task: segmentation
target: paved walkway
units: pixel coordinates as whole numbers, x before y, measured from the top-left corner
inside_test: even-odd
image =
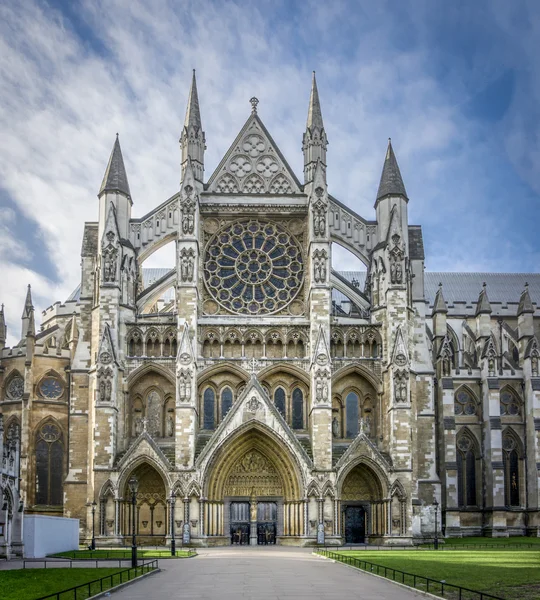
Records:
[[[410,600],[424,596],[384,580],[313,555],[311,549],[285,548],[244,547],[246,548],[198,549],[199,557],[170,561],[159,561],[162,572],[130,585],[111,595],[111,600],[231,600],[240,598],[258,600],[345,600]]]

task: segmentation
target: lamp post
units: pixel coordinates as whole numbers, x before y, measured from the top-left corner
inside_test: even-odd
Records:
[[[136,514],[136,497],[138,489],[139,483],[137,479],[133,475],[128,482],[129,489],[131,493],[132,509],[132,568],[137,568],[137,557],[136,534],[136,528],[135,524]]]
[[[173,494],[171,497],[170,503],[171,519],[170,517],[171,531],[171,556],[175,556],[176,549],[175,538],[175,497]]]
[[[436,499],[433,503],[435,510],[435,526],[434,545],[434,549],[438,551],[438,511],[439,505]]]
[[[91,505],[92,509],[92,534],[91,549],[92,551],[96,549],[95,536],[95,513],[97,504],[94,499]]]

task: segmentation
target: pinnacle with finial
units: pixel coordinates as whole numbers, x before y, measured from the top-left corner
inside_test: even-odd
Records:
[[[391,138],[388,138],[388,145],[377,195],[377,199],[390,195],[402,196],[407,198],[407,194],[393,148]]]
[[[317,127],[320,130],[324,129],[322,114],[316,80],[315,71],[313,71],[312,81],[312,85],[309,104],[306,129],[312,130]]]
[[[527,313],[532,314],[536,311],[535,310],[534,306],[530,297],[529,291],[529,287],[528,282],[526,282],[522,293],[520,299],[518,307],[517,316]]]
[[[185,128],[193,127],[198,130],[202,130],[202,127],[196,79],[196,73],[194,68],[193,70],[192,81],[190,90],[184,125]]]
[[[480,314],[491,314],[492,310],[490,302],[487,293],[487,286],[486,282],[483,282],[482,289],[479,296],[477,304],[476,311],[475,315],[478,316]]]
[[[438,313],[448,313],[448,309],[443,295],[442,287],[442,283],[439,283],[439,285],[435,298],[432,314],[434,315]]]
[[[254,97],[253,96],[250,100],[250,103],[252,107],[252,111],[251,111],[253,115],[257,114],[257,107],[259,102],[258,98]]]
[[[119,134],[116,132],[116,137],[106,170],[101,185],[98,196],[105,192],[118,192],[130,197],[131,195],[119,140]]]

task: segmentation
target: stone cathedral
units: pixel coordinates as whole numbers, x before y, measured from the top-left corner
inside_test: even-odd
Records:
[[[392,145],[388,143],[378,190],[374,190],[374,214],[368,219],[354,212],[354,194],[339,201],[327,187],[327,137],[314,75],[303,142],[304,170],[302,182],[292,171],[258,114],[258,99],[252,98],[246,121],[213,174],[205,176],[205,141],[194,73],[181,138],[181,183],[175,194],[145,216],[133,217],[134,202],[117,136],[98,195],[97,221],[84,224],[81,255],[81,282],[70,298],[45,310],[37,332],[30,288],[23,311],[20,343],[7,348],[3,310],[0,317],[0,404],[5,430],[20,438],[21,496],[26,512],[79,517],[82,541],[92,536],[92,502],[98,546],[123,543],[135,528],[139,544],[170,544],[171,537],[193,545],[354,543],[409,544],[434,536],[435,528],[447,536],[539,535],[540,403],[539,345],[540,333],[540,274],[425,273],[422,229],[408,222],[408,197]],[[366,266],[363,270],[341,273],[331,268],[332,245],[343,246]],[[145,260],[167,243],[175,244],[173,269],[145,269]],[[128,483],[134,476],[139,483],[133,518]],[[8,508],[0,512],[0,522],[8,522]]]

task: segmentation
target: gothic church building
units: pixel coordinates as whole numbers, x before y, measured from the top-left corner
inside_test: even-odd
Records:
[[[195,545],[266,544],[414,543],[433,534],[435,526],[447,536],[539,535],[540,401],[539,350],[540,328],[540,274],[425,273],[422,227],[408,223],[408,197],[391,142],[384,158],[374,217],[366,218],[332,195],[327,186],[327,138],[314,76],[303,143],[303,182],[294,174],[260,118],[255,97],[247,120],[213,174],[205,176],[205,141],[194,74],[181,136],[181,185],[176,193],[143,217],[132,216],[133,201],[119,141],[115,141],[99,193],[98,220],[84,225],[81,255],[81,284],[67,301],[47,308],[37,332],[30,288],[24,305],[20,343],[7,348],[4,314],[0,312],[0,404],[5,430],[15,432],[20,441],[21,496],[27,512],[80,518],[82,540],[92,535],[92,505],[95,501],[97,545],[117,544],[127,539],[135,525],[139,543],[169,544],[172,536]],[[332,244],[340,244],[366,265],[363,272],[336,272],[331,266]],[[176,265],[170,270],[145,269],[145,260],[167,243],[175,244]],[[128,481],[138,479],[135,523],[132,519]]]

